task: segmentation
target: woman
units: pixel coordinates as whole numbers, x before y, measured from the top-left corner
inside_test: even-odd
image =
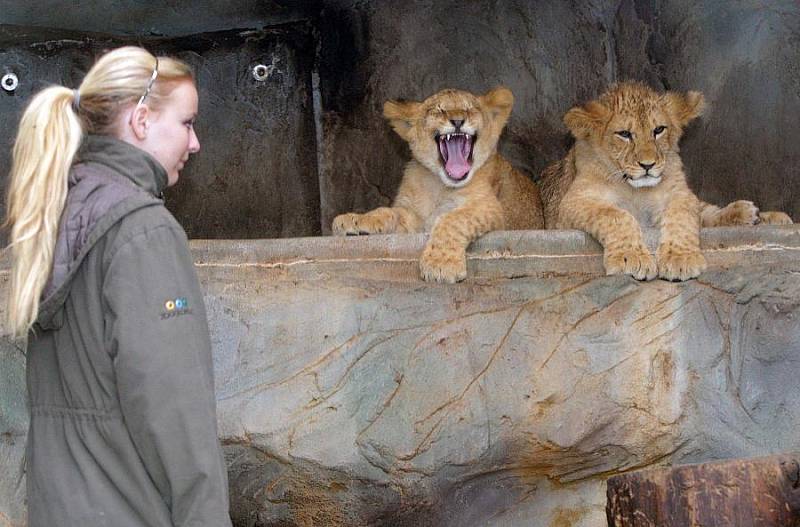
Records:
[[[27,336],[27,377],[31,417],[27,450],[29,526],[229,526],[226,470],[217,437],[210,342],[203,299],[183,230],[158,199],[165,187],[174,184],[189,155],[200,149],[193,127],[198,97],[191,71],[185,63],[165,57],[157,58],[141,48],[125,47],[106,54],[91,68],[77,91],[55,85],[36,94],[22,116],[14,148],[7,211],[13,262],[8,313],[10,328],[16,336]]]

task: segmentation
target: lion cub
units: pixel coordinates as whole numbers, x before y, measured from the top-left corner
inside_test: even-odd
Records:
[[[544,225],[542,208],[538,189],[532,181],[514,169],[496,150],[499,137],[510,115],[514,98],[510,90],[499,87],[479,97],[464,91],[447,89],[433,95],[422,102],[387,101],[384,106],[384,116],[393,128],[410,146],[413,158],[407,165],[396,197],[391,207],[381,207],[364,214],[349,213],[336,216],[331,227],[336,235],[357,234],[430,232],[430,238],[420,258],[421,277],[428,281],[453,283],[466,278],[466,249],[472,241],[492,230],[542,229]]]
[[[688,187],[680,157],[678,143],[685,126],[702,112],[705,98],[698,92],[660,94],[642,84],[627,82],[614,85],[596,100],[569,110],[563,120],[577,141],[565,158],[544,170],[541,183],[545,204],[545,217],[548,228],[574,228],[586,231],[598,240],[604,248],[604,263],[607,274],[627,273],[640,280],[650,280],[658,276],[670,280],[685,280],[698,276],[707,266],[699,245],[700,201]],[[655,260],[642,239],[640,224],[657,225],[662,229]]]
[[[793,223],[784,212],[762,212],[750,201],[738,200],[722,208],[700,201],[688,187],[679,153],[678,142],[685,126],[702,112],[705,98],[698,92],[660,94],[640,83],[625,82],[614,85],[596,100],[569,110],[563,120],[577,141],[564,159],[544,170],[541,182],[547,228],[576,228],[586,231],[600,241],[604,248],[604,263],[608,274],[627,273],[641,280],[650,280],[657,276],[670,280],[685,280],[698,276],[707,266],[699,247],[699,227],[764,223],[778,224]],[[661,239],[654,259],[642,240],[640,224],[661,227]]]

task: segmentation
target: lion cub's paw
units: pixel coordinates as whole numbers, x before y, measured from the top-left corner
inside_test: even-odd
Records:
[[[394,216],[389,212],[384,212],[379,210],[375,210],[365,214],[349,213],[339,215],[334,218],[332,225],[332,231],[334,235],[353,235],[390,233],[394,232]]]
[[[448,251],[432,247],[429,243],[424,250],[420,259],[420,269],[423,280],[428,281],[447,283],[453,283],[464,280],[467,276],[466,261],[466,255],[464,251],[452,250]]]
[[[634,249],[611,251],[606,251],[604,255],[604,263],[607,275],[622,274],[627,274],[632,276],[638,280],[651,280],[655,278],[657,274],[657,267],[656,262],[645,246],[642,246]]]
[[[791,218],[788,214],[782,212],[774,211],[767,212],[761,212],[757,215],[763,224],[776,225],[783,225],[792,224],[793,222]]]
[[[707,267],[706,261],[701,251],[697,250],[693,251],[677,250],[673,248],[662,246],[657,250],[657,256],[659,275],[660,278],[671,281],[684,281],[699,276]]]
[[[719,211],[718,216],[717,225],[722,226],[753,225],[759,221],[759,209],[753,202],[745,200],[739,200],[730,203]]]

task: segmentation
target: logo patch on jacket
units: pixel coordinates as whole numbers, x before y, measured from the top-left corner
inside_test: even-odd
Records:
[[[187,314],[191,314],[192,312],[188,305],[188,300],[184,297],[178,297],[180,298],[166,300],[163,306],[165,310],[161,314],[161,319],[163,320],[174,317]]]

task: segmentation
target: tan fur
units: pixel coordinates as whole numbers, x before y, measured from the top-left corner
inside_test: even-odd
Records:
[[[701,203],[688,187],[679,154],[678,142],[686,125],[703,111],[704,99],[698,92],[660,94],[641,84],[628,82],[614,85],[598,99],[583,106],[572,108],[563,119],[577,141],[564,159],[546,169],[541,183],[545,204],[545,219],[548,228],[574,228],[584,230],[600,241],[604,248],[604,261],[607,274],[627,273],[642,281],[659,277],[670,280],[685,280],[698,276],[706,267],[706,261],[700,250],[699,239]],[[661,239],[654,258],[643,243],[641,225],[661,227]],[[625,132],[633,134],[626,139]]]
[[[761,212],[757,206],[751,201],[743,200],[737,200],[722,208],[708,203],[701,203],[701,218],[703,227],[736,226],[761,224],[784,225],[793,223],[791,217],[784,212],[774,211]]]
[[[431,232],[431,236],[421,256],[420,267],[423,280],[452,283],[466,278],[466,249],[472,241],[492,230],[539,229],[545,227],[538,188],[531,180],[513,168],[496,150],[497,142],[511,112],[513,101],[513,94],[506,88],[497,88],[482,96],[456,90],[443,90],[420,103],[388,101],[384,106],[384,115],[398,134],[409,143],[414,159],[406,165],[398,193],[391,207],[381,207],[364,214],[350,213],[339,215],[333,220],[332,231],[336,235],[357,234]],[[462,181],[448,177],[435,136],[457,132],[453,121],[463,121],[459,130],[475,135],[471,169]]]

